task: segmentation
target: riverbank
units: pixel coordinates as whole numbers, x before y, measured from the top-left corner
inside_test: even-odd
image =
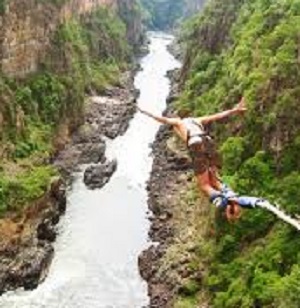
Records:
[[[135,89],[133,83],[136,70],[130,72],[126,72],[121,76],[119,85],[107,88],[101,96],[92,96],[88,98],[85,106],[84,117],[84,122],[74,134],[70,143],[65,149],[58,154],[53,164],[58,167],[61,172],[68,177],[74,172],[79,170],[79,166],[83,164],[97,164],[105,161],[105,149],[106,151],[105,138],[113,139],[120,135],[124,134],[128,127],[129,122],[136,110],[136,100],[138,93]]]
[[[184,301],[180,298],[193,292],[193,288],[198,289],[201,282],[202,272],[194,270],[198,265],[195,256],[199,245],[203,244],[203,240],[207,235],[207,231],[212,223],[211,218],[211,209],[205,198],[198,194],[191,167],[191,162],[182,144],[178,142],[169,128],[162,126],[157,135],[153,147],[154,162],[148,185],[149,196],[148,203],[150,210],[152,211],[150,237],[154,243],[151,247],[142,253],[139,259],[139,264],[141,275],[149,284],[148,290],[150,298],[150,308],[177,307],[183,307]],[[169,74],[172,81],[172,90],[169,97],[166,114],[172,113],[173,108],[172,103],[177,95],[177,85],[176,81],[177,71]],[[205,294],[203,294],[203,307],[207,307],[205,303]]]
[[[123,73],[118,85],[106,89],[102,95],[89,98],[85,106],[83,125],[75,132],[70,141],[57,155],[53,160],[53,164],[57,167],[61,176],[56,177],[48,188],[47,193],[33,204],[20,213],[7,216],[0,221],[0,293],[22,287],[26,289],[32,289],[45,279],[54,254],[53,243],[56,237],[56,226],[61,216],[66,210],[66,195],[67,185],[72,182],[71,175],[78,169],[80,164],[100,163],[105,161],[105,138],[115,138],[125,132],[134,113],[137,93],[133,85],[134,72]]]

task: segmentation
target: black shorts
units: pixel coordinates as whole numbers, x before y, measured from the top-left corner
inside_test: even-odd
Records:
[[[213,167],[217,168],[218,170],[221,166],[221,161],[220,156],[217,151],[214,142],[210,139],[204,139],[204,140],[200,145],[190,146],[189,149],[189,153],[192,160],[193,169],[194,169],[196,175],[201,174]]]

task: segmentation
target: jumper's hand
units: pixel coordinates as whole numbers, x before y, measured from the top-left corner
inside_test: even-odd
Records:
[[[248,110],[247,109],[245,102],[245,98],[243,96],[242,98],[238,104],[234,107],[234,111],[235,110],[240,113],[243,113]]]

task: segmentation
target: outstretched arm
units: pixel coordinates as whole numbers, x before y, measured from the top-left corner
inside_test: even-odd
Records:
[[[204,117],[197,118],[197,122],[198,121],[204,124],[208,124],[212,122],[224,119],[233,115],[240,114],[244,113],[247,109],[245,103],[245,101],[244,96],[239,103],[233,108],[222,112],[207,116],[202,116]]]
[[[155,115],[138,107],[138,110],[142,113],[146,115],[163,124],[176,125],[178,124],[178,119],[176,118],[172,118],[161,116]]]

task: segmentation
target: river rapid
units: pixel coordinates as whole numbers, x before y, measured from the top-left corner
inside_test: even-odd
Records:
[[[147,285],[140,276],[137,263],[138,255],[149,246],[148,233],[149,227],[146,184],[152,167],[151,146],[160,125],[140,113],[136,113],[126,133],[112,141],[108,140],[107,156],[118,160],[118,168],[108,184],[102,190],[88,190],[83,182],[83,172],[75,173],[75,179],[68,193],[68,204],[66,213],[59,223],[59,233],[55,246],[55,256],[49,271],[47,279],[35,290],[26,292],[21,290],[4,294],[0,299],[0,308],[126,308],[140,308],[148,305]],[[150,33],[149,53],[141,61],[141,69],[135,77],[135,87],[141,92],[137,102],[139,106],[160,115],[166,107],[166,102],[170,89],[170,82],[166,75],[167,71],[178,68],[180,64],[167,50],[168,44],[172,41],[172,37],[164,34],[156,33]]]

